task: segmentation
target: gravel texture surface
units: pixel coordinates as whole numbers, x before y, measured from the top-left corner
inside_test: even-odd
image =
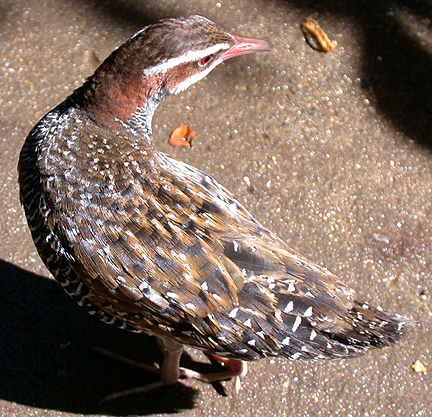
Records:
[[[182,416],[432,416],[431,375],[415,373],[410,367],[417,358],[431,368],[432,166],[432,7],[430,1],[303,0],[175,1],[111,0],[0,0],[0,197],[3,202],[0,217],[0,416],[155,415],[177,412]],[[393,348],[372,352],[353,360],[304,363],[269,358],[252,364],[238,396],[233,394],[231,381],[224,384],[229,396],[220,396],[212,386],[189,381],[145,395],[133,396],[108,403],[98,403],[106,394],[149,382],[152,377],[93,352],[90,346],[100,346],[149,363],[160,359],[154,339],[113,329],[86,316],[62,292],[41,263],[34,248],[19,201],[16,166],[23,139],[38,119],[80,85],[106,55],[141,27],[162,17],[201,14],[237,33],[270,39],[277,47],[276,51],[230,60],[180,96],[165,99],[154,120],[155,146],[212,174],[237,195],[265,226],[271,229],[306,256],[340,275],[365,299],[418,321],[407,340]],[[327,54],[312,50],[306,43],[298,24],[312,13],[339,47]],[[198,133],[191,149],[170,147],[167,142],[170,132],[180,124],[189,124]],[[204,356],[188,349],[189,358],[205,362]]]

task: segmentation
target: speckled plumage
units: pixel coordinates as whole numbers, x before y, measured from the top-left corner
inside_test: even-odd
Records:
[[[151,117],[161,99],[170,93],[177,93],[207,73],[234,51],[240,41],[215,24],[199,16],[189,18],[164,20],[139,32],[111,55],[88,81],[70,97],[43,117],[28,135],[20,157],[19,168],[21,196],[35,244],[44,262],[69,295],[90,312],[106,322],[202,349],[225,357],[249,360],[270,356],[282,356],[295,359],[337,358],[354,356],[369,348],[386,346],[398,340],[405,330],[406,319],[357,300],[356,294],[334,275],[302,257],[264,227],[217,181],[203,172],[154,149],[151,142]],[[202,51],[212,51],[212,60],[206,69],[199,65]],[[270,44],[261,43],[255,50],[270,49]]]

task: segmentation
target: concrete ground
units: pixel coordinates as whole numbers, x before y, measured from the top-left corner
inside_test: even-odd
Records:
[[[432,194],[432,6],[429,1],[305,0],[189,0],[177,1],[111,0],[0,0],[0,196],[2,203],[0,218],[0,416],[157,415],[176,413],[183,416],[432,416],[431,374],[415,373],[410,367],[417,358],[431,368],[432,328],[431,324]],[[153,377],[95,353],[90,346],[100,346],[146,362],[160,359],[154,339],[115,330],[86,316],[64,295],[42,264],[35,251],[19,201],[16,168],[19,152],[27,133],[40,117],[82,83],[102,58],[142,26],[163,17],[201,13],[237,33],[270,39],[278,48],[273,52],[230,60],[184,94],[166,99],[155,117],[155,146],[208,172],[230,188],[264,224],[305,255],[343,277],[363,298],[418,321],[410,336],[400,345],[351,360],[305,363],[274,359],[252,363],[239,395],[232,395],[232,383],[225,383],[229,397],[220,396],[211,385],[188,381],[144,395],[138,395],[107,403],[99,403],[105,394],[146,383]],[[306,44],[298,24],[312,12],[339,47],[329,54],[316,52]],[[198,132],[192,149],[170,147],[166,141],[173,128],[185,122]],[[190,358],[205,362],[205,357],[189,349]]]

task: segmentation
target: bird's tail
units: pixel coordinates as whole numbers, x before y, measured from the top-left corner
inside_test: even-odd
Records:
[[[405,336],[414,321],[400,315],[388,312],[379,307],[375,307],[365,302],[355,301],[353,306],[346,319],[351,325],[340,333],[331,335],[333,339],[341,341],[343,340],[348,341],[351,346],[358,347],[362,349],[385,347],[395,343]]]

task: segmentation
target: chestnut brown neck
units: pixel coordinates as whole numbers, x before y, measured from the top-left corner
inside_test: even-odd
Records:
[[[117,130],[121,126],[130,128],[136,133],[151,136],[151,124],[154,113],[158,105],[168,92],[160,87],[155,76],[146,77],[134,68],[129,68],[110,66],[106,70],[105,66],[101,66],[96,72],[82,87],[84,106],[89,115],[100,123],[107,125]]]

